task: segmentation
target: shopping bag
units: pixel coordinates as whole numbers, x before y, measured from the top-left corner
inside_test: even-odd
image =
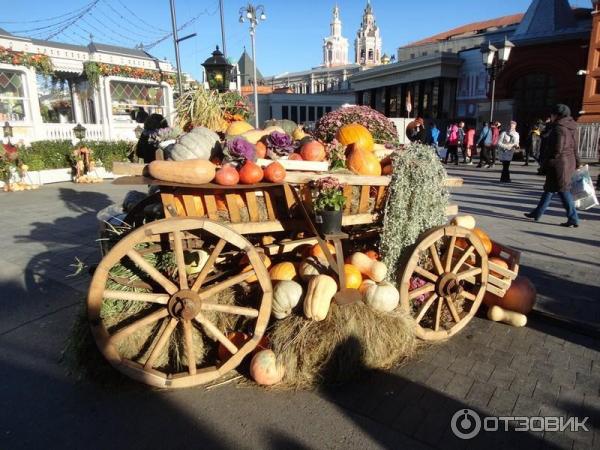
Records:
[[[507,162],[512,161],[514,152],[513,153],[513,150],[500,149],[499,147],[499,160],[503,162]]]
[[[446,158],[447,152],[447,148],[446,148],[442,146],[438,146],[437,148],[437,152],[440,159],[442,159]]]
[[[588,209],[599,204],[598,200],[595,194],[595,189],[589,173],[589,168],[587,164],[576,171],[572,178],[570,191],[575,201],[576,208],[583,210]]]

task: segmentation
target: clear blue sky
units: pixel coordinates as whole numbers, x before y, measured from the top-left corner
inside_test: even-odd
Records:
[[[259,25],[257,36],[257,53],[258,67],[264,75],[307,69],[319,65],[322,57],[322,39],[328,35],[331,13],[335,0],[263,0],[268,20]],[[531,0],[435,0],[411,2],[407,0],[372,0],[375,16],[382,33],[383,51],[391,55],[398,46],[468,23],[525,11]],[[101,0],[86,16],[52,39],[72,43],[87,43],[87,36],[92,32],[95,41],[133,47],[139,42],[151,42],[164,35],[164,30],[170,30],[169,0]],[[182,69],[200,78],[200,65],[221,40],[217,0],[176,0],[178,25],[202,13],[197,21],[182,31],[180,35],[196,32],[199,36],[181,43]],[[63,15],[84,7],[91,0],[50,1],[46,0],[23,0],[10,3],[10,8],[3,8],[0,26],[10,31],[49,27],[33,32],[45,39],[47,32],[56,29],[49,26],[69,17],[34,23],[5,23],[10,20],[14,22],[40,20]],[[246,3],[242,0],[224,0],[227,55],[237,61],[245,44],[250,52],[248,25],[238,23],[239,8]],[[349,56],[352,61],[354,36],[358,28],[366,0],[337,0],[341,10],[343,34],[350,42]],[[174,63],[173,42],[168,39],[148,51],[159,58],[166,57]],[[571,4],[584,7],[591,7],[590,0],[574,0]]]

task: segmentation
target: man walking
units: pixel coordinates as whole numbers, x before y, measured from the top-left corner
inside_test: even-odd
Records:
[[[478,163],[477,168],[480,168],[484,166],[489,167],[491,164],[491,157],[492,135],[491,127],[489,126],[488,122],[484,122],[484,125],[479,135],[479,138],[477,142],[477,146],[481,146],[481,151],[479,165]]]

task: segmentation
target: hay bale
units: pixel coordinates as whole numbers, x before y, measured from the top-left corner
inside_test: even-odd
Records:
[[[332,305],[328,317],[321,322],[312,321],[296,315],[290,316],[274,323],[270,331],[270,339],[274,350],[285,366],[286,372],[281,386],[291,388],[307,388],[322,384],[345,381],[355,377],[366,369],[389,369],[404,359],[413,355],[417,345],[414,320],[408,315],[400,311],[389,313],[378,312],[362,302],[344,306]]]

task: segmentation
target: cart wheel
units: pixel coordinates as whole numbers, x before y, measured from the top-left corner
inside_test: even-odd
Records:
[[[92,279],[87,302],[91,331],[101,352],[116,369],[132,378],[157,387],[187,387],[210,382],[236,367],[257,346],[267,326],[271,310],[272,286],[267,270],[254,247],[243,237],[224,225],[202,218],[177,217],[152,222],[133,231],[116,244],[99,264]],[[258,280],[258,294],[254,303],[242,305],[219,303],[219,295],[227,289],[235,287],[251,277]],[[199,272],[191,276],[186,269],[184,248],[197,248],[199,241],[209,256]],[[251,333],[251,339],[242,344],[228,338],[226,331],[236,331],[219,329],[215,317],[224,317]],[[124,290],[124,286],[111,279],[112,271],[124,268],[137,273],[146,289],[137,288]],[[197,362],[206,354],[216,360],[216,350],[207,352],[204,343],[209,338],[228,350],[231,356],[220,366]],[[133,339],[143,332],[146,339],[140,343],[140,350],[133,355],[122,350],[127,339]],[[244,270],[232,261],[245,255],[249,261],[249,267]],[[173,353],[178,355],[179,365],[171,362]],[[136,313],[120,316],[123,310]]]
[[[410,256],[404,270],[401,282],[401,303],[403,308],[411,313],[417,323],[417,337],[426,340],[438,340],[447,338],[458,332],[470,321],[477,311],[485,293],[488,275],[488,258],[480,239],[470,230],[455,226],[444,226],[431,230],[423,235]]]

